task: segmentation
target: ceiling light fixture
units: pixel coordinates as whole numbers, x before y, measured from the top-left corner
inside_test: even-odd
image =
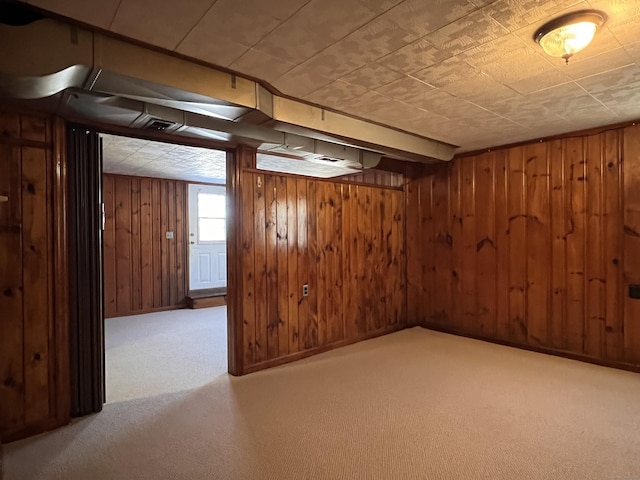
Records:
[[[592,41],[597,29],[603,25],[607,16],[603,13],[595,10],[582,10],[565,15],[548,22],[538,29],[534,35],[534,39],[549,56],[564,58],[567,65],[570,58],[576,53],[582,50]]]

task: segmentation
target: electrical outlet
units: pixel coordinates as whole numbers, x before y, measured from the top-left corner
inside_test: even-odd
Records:
[[[304,284],[302,288],[304,298],[305,297],[309,295],[309,286],[306,284]]]
[[[167,231],[166,234],[166,239],[173,239],[174,237],[174,232],[171,231]]]

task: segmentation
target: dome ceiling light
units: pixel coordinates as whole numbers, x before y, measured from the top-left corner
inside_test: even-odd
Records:
[[[534,35],[534,39],[549,56],[564,58],[567,64],[570,58],[576,53],[584,49],[592,41],[597,29],[603,25],[607,16],[603,13],[595,10],[583,10],[564,15],[548,22],[538,29]]]

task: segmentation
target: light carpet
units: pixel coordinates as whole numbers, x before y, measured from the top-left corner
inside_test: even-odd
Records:
[[[196,389],[108,404],[102,413],[75,422],[67,428],[5,446],[6,479],[193,479],[602,479],[630,480],[640,478],[640,375],[429,331],[417,327],[333,351],[292,364],[238,378],[221,376]]]

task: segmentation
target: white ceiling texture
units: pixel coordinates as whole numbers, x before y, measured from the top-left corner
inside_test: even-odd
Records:
[[[640,118],[640,0],[438,0],[185,0],[181,1],[153,0],[29,0],[33,5],[110,31],[262,80],[283,94],[355,116],[460,146],[460,151],[469,151]],[[591,45],[565,65],[563,59],[547,57],[532,39],[533,33],[543,23],[560,14],[592,7],[607,13],[608,20]]]

